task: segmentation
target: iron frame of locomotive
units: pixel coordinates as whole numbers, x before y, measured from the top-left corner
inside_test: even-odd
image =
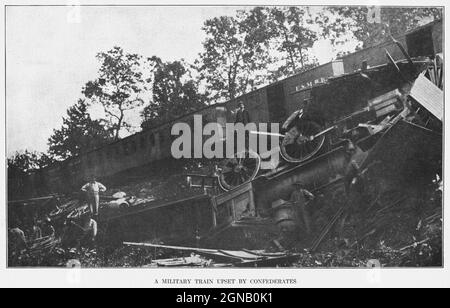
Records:
[[[315,145],[294,157],[286,149],[287,159],[279,167],[233,188],[229,192],[212,199],[215,215],[216,230],[205,238],[209,245],[222,244],[230,245],[229,249],[238,249],[248,245],[257,245],[264,238],[268,240],[284,228],[297,228],[296,214],[289,200],[295,188],[293,184],[301,182],[305,188],[315,193],[328,194],[334,198],[340,193],[367,198],[367,205],[396,193],[402,193],[428,183],[438,175],[442,149],[442,127],[438,126],[440,119],[424,108],[421,115],[413,104],[418,103],[409,91],[421,73],[442,90],[442,69],[439,57],[434,60],[428,58],[412,59],[405,52],[407,59],[396,63],[387,52],[388,64],[338,77],[325,84],[310,89],[311,100],[303,109],[296,112],[283,125],[285,136],[293,131],[294,136],[286,145],[294,145],[296,150],[317,139]],[[356,180],[350,171],[351,160],[361,167],[361,177],[356,185],[350,185]],[[306,237],[305,247],[311,244]],[[354,145],[354,151],[349,151],[350,145]],[[258,158],[245,157],[250,161]],[[436,95],[436,104],[441,103]],[[356,110],[348,115],[347,110]],[[233,158],[227,162],[238,161]],[[242,168],[229,169],[238,171]]]
[[[236,108],[239,102],[244,102],[251,115],[254,123],[283,123],[292,113],[301,109],[305,110],[304,115],[309,118],[319,100],[314,98],[327,84],[317,86],[328,79],[360,70],[363,63],[371,67],[375,67],[386,62],[385,48],[396,59],[404,58],[403,54],[396,44],[390,40],[381,44],[344,56],[340,60],[325,64],[249,93],[223,104],[217,104],[184,116],[169,123],[154,127],[92,151],[32,173],[26,186],[39,195],[55,192],[70,192],[82,184],[86,177],[93,173],[103,180],[121,172],[152,164],[159,161],[171,158],[171,144],[173,140],[171,129],[174,123],[179,122],[191,123],[194,115],[201,114],[207,122],[225,123],[234,121],[230,111]],[[442,52],[442,21],[437,21],[405,34],[396,38],[406,49],[410,56],[415,57],[424,56],[433,57],[438,53]],[[336,119],[332,117],[318,118],[313,119],[322,128]],[[287,161],[291,160],[286,153],[282,153]],[[350,112],[340,113],[341,115],[352,114],[355,109]],[[335,133],[332,131],[327,131],[328,136]]]
[[[431,65],[434,70],[433,63],[428,59],[417,59],[413,61],[404,50],[407,60],[394,62],[388,52],[387,57],[393,62],[387,64],[338,77],[325,84],[308,89],[310,98],[303,108],[293,113],[283,125],[279,151],[283,159],[279,164],[299,164],[304,163],[322,153],[329,152],[347,142],[356,143],[365,140],[369,141],[372,136],[385,129],[390,120],[401,112],[405,107],[408,85]],[[262,158],[256,153],[248,149],[245,154],[237,153],[236,158],[228,159],[223,162],[219,179],[220,186],[226,191],[232,190],[238,186],[253,180],[264,172],[259,170]]]

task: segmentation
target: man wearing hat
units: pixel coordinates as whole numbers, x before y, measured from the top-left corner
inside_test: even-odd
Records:
[[[238,106],[240,107],[235,111],[231,114],[236,114],[235,123],[236,124],[241,124],[241,123],[245,126],[251,122],[249,121],[251,121],[249,112],[245,109],[245,104],[241,101]],[[249,146],[249,132],[245,131],[245,147],[248,148]],[[235,131],[235,140],[238,140],[237,131]],[[237,149],[236,147],[235,150]]]
[[[308,211],[306,207],[307,203],[315,198],[313,194],[304,188],[304,184],[302,182],[298,182],[294,184],[295,188],[294,192],[291,195],[291,202],[298,207],[300,217],[304,224],[305,230],[309,235],[311,231],[310,219]]]
[[[251,121],[249,112],[245,109],[245,106],[243,102],[240,102],[239,104],[239,108],[232,114],[236,114],[235,124],[241,123],[245,125],[249,124],[250,122]]]

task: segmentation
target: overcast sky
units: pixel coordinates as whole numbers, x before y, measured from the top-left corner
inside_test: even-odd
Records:
[[[189,62],[193,61],[201,50],[204,37],[201,27],[204,21],[209,18],[222,15],[234,15],[237,8],[229,7],[81,7],[79,11],[70,7],[7,7],[7,97],[7,145],[8,154],[25,149],[41,151],[47,151],[47,141],[54,128],[59,128],[68,107],[74,104],[81,95],[81,89],[86,82],[95,78],[99,67],[95,55],[101,51],[106,51],[115,46],[120,46],[127,52],[137,53],[148,57],[156,55],[165,60],[175,60],[183,58]]]

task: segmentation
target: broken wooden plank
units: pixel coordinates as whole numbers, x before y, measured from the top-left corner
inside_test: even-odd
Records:
[[[210,253],[217,252],[217,250],[209,249],[205,249],[189,247],[173,246],[156,244],[146,243],[145,243],[124,242],[123,244],[127,246],[143,247],[152,248],[157,248],[168,249],[184,251],[191,251],[191,252],[195,251],[199,252]]]
[[[61,197],[60,195],[49,195],[51,196],[40,197],[27,199],[19,200],[14,200],[8,201],[8,204],[26,203],[26,204],[38,202],[51,200],[54,199]]]
[[[290,265],[294,262],[298,260],[300,258],[301,254],[289,254],[291,255],[287,255],[279,257],[269,258],[258,260],[241,262],[233,265],[237,267],[268,267],[285,266]]]
[[[387,210],[391,209],[395,207],[404,201],[408,199],[407,198],[406,196],[402,196],[397,200],[381,209],[376,212],[375,215],[378,215],[382,213]]]
[[[409,95],[416,101],[435,116],[435,117],[441,121],[443,120],[444,100],[443,91],[440,89],[431,81],[422,74],[415,80],[415,81]]]
[[[329,232],[344,212],[346,207],[347,206],[342,206],[333,217],[330,222],[326,225],[320,234],[316,239],[313,244],[310,250],[313,252],[319,247],[325,237]]]
[[[281,258],[285,258],[288,254],[278,253],[272,254],[268,253],[264,253],[260,251],[249,251],[244,250],[236,251],[222,250],[206,249],[189,247],[171,246],[162,245],[146,243],[135,243],[125,242],[122,244],[129,246],[141,247],[148,248],[156,248],[169,249],[181,251],[187,251],[209,256],[210,258],[217,259],[226,260],[230,263],[256,262],[264,260],[268,260]]]
[[[287,255],[284,253],[269,253],[261,251],[254,251],[246,249],[243,249],[243,251],[262,257],[279,257]]]
[[[398,250],[400,251],[404,251],[408,249],[417,247],[418,246],[426,243],[431,240],[430,238],[426,238],[426,239],[419,242],[416,242],[410,245],[404,247]]]
[[[363,236],[355,241],[354,243],[350,245],[350,248],[352,248],[363,241],[367,238],[371,236],[376,233],[376,229],[373,229],[367,233]]]
[[[153,266],[164,267],[206,267],[210,265],[211,264],[211,260],[207,260],[198,255],[193,254],[189,257],[179,258],[165,259],[153,260],[151,265]]]

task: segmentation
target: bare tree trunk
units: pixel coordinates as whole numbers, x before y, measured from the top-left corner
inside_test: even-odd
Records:
[[[121,114],[119,119],[118,121],[117,128],[115,134],[115,140],[119,140],[119,134],[121,129],[124,116],[124,114],[123,110],[120,110],[120,114]]]
[[[236,95],[236,69],[231,67],[228,73],[228,95],[230,100],[234,99]]]
[[[300,47],[299,46],[299,50],[301,65],[302,70],[304,67],[304,60],[302,52],[302,48]]]
[[[285,37],[285,42],[287,46],[287,50],[288,54],[291,64],[294,73],[296,71],[296,67],[295,60],[292,49],[291,43],[289,40],[289,38],[286,29],[283,29],[283,33]]]

